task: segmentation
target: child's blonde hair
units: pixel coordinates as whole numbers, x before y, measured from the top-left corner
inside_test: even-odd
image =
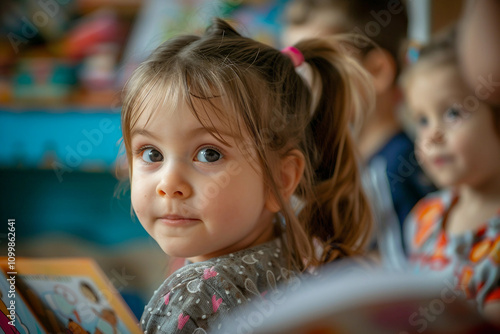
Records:
[[[407,67],[403,72],[400,79],[400,84],[406,93],[409,89],[413,78],[417,75],[424,75],[428,71],[449,66],[455,69],[461,75],[461,70],[456,48],[456,42],[458,25],[454,24],[445,28],[434,36],[432,40],[420,50],[418,60],[413,64]],[[489,105],[493,113],[494,129],[500,138],[500,108],[497,106]],[[464,81],[456,83],[467,89]],[[469,96],[473,97],[475,92],[471,91]]]
[[[370,231],[371,215],[368,203],[363,192],[354,146],[348,125],[350,114],[360,107],[359,101],[369,96],[370,87],[366,87],[362,97],[353,84],[370,82],[358,65],[340,53],[339,48],[323,40],[307,40],[296,45],[311,68],[315,79],[319,79],[322,88],[316,107],[312,113],[312,93],[304,79],[296,72],[291,60],[286,55],[271,47],[242,36],[223,20],[217,18],[202,37],[187,35],[169,40],[157,48],[153,53],[134,73],[125,87],[122,115],[123,139],[129,163],[131,178],[133,173],[131,162],[131,132],[141,114],[146,110],[158,111],[166,102],[185,101],[193,113],[214,137],[223,142],[223,137],[211,125],[211,116],[230,126],[236,138],[242,138],[242,133],[250,133],[251,143],[242,144],[240,149],[255,149],[268,190],[280,204],[283,223],[275,225],[285,232],[289,263],[302,269],[341,257],[361,253]],[[279,187],[279,161],[295,149],[301,150],[305,158],[306,164],[304,175],[295,193],[302,205],[299,215],[281,195]],[[313,243],[315,239],[321,243],[322,255],[315,255]],[[220,97],[222,107],[213,105],[212,97]],[[203,107],[194,108],[195,101],[203,101]]]

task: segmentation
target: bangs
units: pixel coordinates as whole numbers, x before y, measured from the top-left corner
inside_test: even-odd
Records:
[[[186,100],[185,95],[182,89],[176,89],[181,83],[179,76],[175,75],[165,75],[161,73],[152,74],[138,72],[136,76],[132,77],[129,83],[127,83],[127,98],[124,103],[123,118],[123,129],[128,129],[129,133],[133,130],[139,120],[144,113],[149,114],[145,124],[147,125],[153,116],[160,110],[176,110],[180,102]]]
[[[226,145],[230,146],[218,129],[222,126],[227,134],[234,138],[236,142],[240,142],[244,133],[253,133],[245,122],[250,117],[244,113],[249,111],[249,99],[243,97],[244,85],[239,78],[233,71],[215,69],[207,64],[179,64],[182,62],[174,62],[168,71],[154,73],[153,66],[146,63],[140,66],[126,85],[122,114],[122,126],[125,145],[130,147],[130,134],[143,114],[148,117],[144,124],[147,125],[157,112],[170,112],[175,113],[180,106],[186,105],[204,128],[217,140]]]
[[[222,127],[232,137],[236,139],[237,142],[243,139],[243,134],[249,132],[249,128],[244,121],[246,118],[244,105],[238,98],[241,94],[236,87],[241,87],[242,84],[233,78],[228,78],[223,72],[214,70],[188,67],[185,73],[182,77],[182,89],[185,95],[185,102],[203,127],[215,138],[228,146],[221,133],[216,129]]]

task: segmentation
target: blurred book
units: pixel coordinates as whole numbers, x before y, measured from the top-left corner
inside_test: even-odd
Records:
[[[90,333],[111,334],[141,333],[137,320],[114,287],[94,261],[89,258],[63,258],[59,259],[33,258],[16,258],[14,267],[9,267],[6,257],[1,259],[2,275],[6,275],[11,280],[4,279],[1,286],[2,290],[2,302],[7,306],[11,304],[11,300],[15,301],[15,313],[4,314],[10,319],[10,325],[14,324],[16,330],[11,333]],[[4,290],[11,293],[5,294]]]
[[[0,327],[4,333],[12,334],[47,333],[36,317],[27,306],[24,300],[18,295],[16,295],[15,286],[13,286],[15,282],[10,275],[6,275],[3,271],[0,270]]]
[[[220,329],[212,333],[295,334],[343,334],[362,333],[377,334],[452,333],[456,334],[475,333],[499,333],[500,329],[495,327],[484,319],[475,306],[461,298],[451,282],[435,276],[420,277],[400,272],[392,272],[388,270],[368,269],[355,265],[349,265],[342,267],[337,266],[318,276],[311,276],[282,294],[276,291],[267,293],[260,301],[256,301],[236,313],[221,325]]]

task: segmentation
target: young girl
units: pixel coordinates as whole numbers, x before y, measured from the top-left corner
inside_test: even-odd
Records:
[[[407,221],[411,263],[417,271],[437,271],[456,280],[457,287],[465,292],[468,298],[474,298],[487,315],[498,322],[500,318],[500,111],[482,102],[486,88],[478,87],[474,92],[468,91],[460,75],[453,47],[446,39],[423,51],[419,60],[404,76],[403,84],[406,92],[406,96],[414,118],[417,131],[418,154],[423,167],[442,190],[426,197],[418,203]]]
[[[203,333],[208,329],[220,330],[220,323],[227,314],[248,301],[272,298],[278,287],[288,281],[297,282],[297,274],[310,267],[342,257],[361,253],[369,232],[370,212],[362,191],[348,123],[350,109],[357,107],[356,99],[361,99],[351,80],[362,81],[363,72],[333,46],[321,40],[310,40],[280,51],[240,35],[224,21],[217,19],[203,36],[180,36],[164,43],[136,70],[125,88],[122,121],[123,136],[130,169],[132,206],[142,225],[169,256],[187,258],[187,264],[167,278],[146,306],[140,323],[146,333]],[[294,69],[304,63],[309,64],[315,82],[321,86],[316,105],[308,85]],[[301,208],[299,215],[289,201],[294,195]],[[315,254],[314,249],[321,249],[321,254]]]

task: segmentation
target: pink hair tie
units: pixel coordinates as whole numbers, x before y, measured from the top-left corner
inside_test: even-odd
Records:
[[[301,65],[304,61],[304,57],[300,50],[292,46],[290,46],[281,50],[281,54],[282,53],[287,56],[292,60],[294,67],[297,67]]]

